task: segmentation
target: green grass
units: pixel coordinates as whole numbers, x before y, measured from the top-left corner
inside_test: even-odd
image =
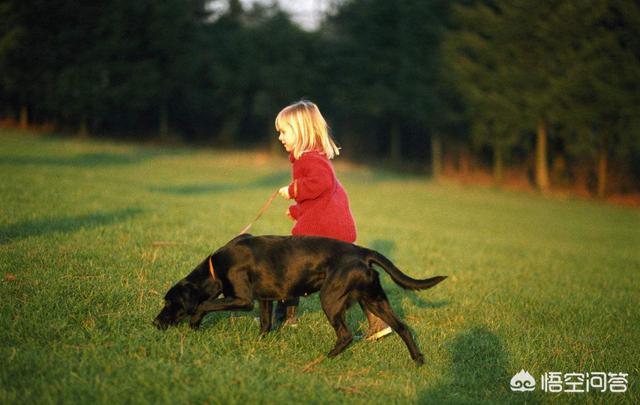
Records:
[[[579,200],[560,200],[483,188],[457,186],[336,163],[338,174],[349,193],[360,236],[357,243],[379,249],[411,276],[449,275],[447,280],[430,291],[405,292],[381,275],[392,305],[413,330],[428,362],[417,369],[397,335],[373,343],[357,341],[336,359],[314,362],[334,344],[334,335],[319,306],[317,295],[303,300],[299,328],[278,330],[259,341],[255,313],[224,313],[208,315],[197,333],[184,324],[161,333],[149,323],[161,308],[164,292],[214,249],[225,243],[249,222],[276,188],[289,182],[289,161],[253,153],[167,148],[34,135],[1,130],[0,145],[0,403],[279,403],[283,402],[402,403],[639,403],[640,291],[640,211]],[[629,372],[628,393],[551,394],[539,391],[540,374],[550,372]],[[288,234],[291,225],[284,215],[288,203],[279,198],[251,231],[255,234]],[[539,380],[534,393],[512,393],[509,388],[510,377],[523,368]],[[363,326],[363,315],[357,306],[349,312],[348,321],[353,330]],[[155,246],[156,241],[172,241],[175,245]]]

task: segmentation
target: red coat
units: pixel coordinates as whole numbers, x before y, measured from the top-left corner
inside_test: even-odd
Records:
[[[337,179],[332,164],[324,154],[312,151],[303,153],[297,161],[291,153],[290,158],[293,165],[293,181],[289,186],[289,194],[298,203],[289,207],[289,212],[296,222],[292,230],[292,235],[303,235],[328,237],[352,243],[356,240],[356,227],[349,206],[348,197],[343,187]]]

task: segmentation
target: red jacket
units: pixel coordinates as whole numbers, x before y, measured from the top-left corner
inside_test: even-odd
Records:
[[[289,186],[289,194],[298,203],[289,207],[289,213],[297,221],[292,230],[292,235],[303,235],[328,237],[352,243],[356,240],[356,227],[349,206],[347,194],[337,178],[331,163],[323,153],[313,151],[303,153],[297,161],[291,153],[290,158],[293,165],[293,181]]]

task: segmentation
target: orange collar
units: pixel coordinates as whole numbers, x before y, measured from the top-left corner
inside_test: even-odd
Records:
[[[210,256],[209,259],[209,267],[210,273],[213,279],[215,280],[216,278],[215,271],[212,262],[212,256]]]

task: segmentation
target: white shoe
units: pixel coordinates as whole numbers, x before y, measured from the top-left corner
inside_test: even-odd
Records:
[[[365,340],[370,341],[375,341],[385,336],[390,335],[393,331],[393,330],[390,326],[386,326],[388,327],[382,329],[377,332],[372,334],[365,337]]]

